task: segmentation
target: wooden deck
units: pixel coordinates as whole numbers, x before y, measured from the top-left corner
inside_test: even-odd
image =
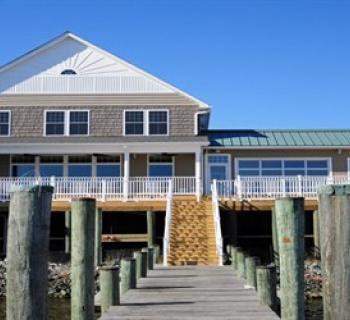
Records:
[[[230,266],[218,267],[200,267],[196,266],[176,267],[163,267],[157,266],[155,270],[149,272],[148,277],[140,280],[137,289],[129,291],[121,297],[121,305],[112,308],[99,319],[103,320],[122,319],[169,320],[210,319],[271,320],[280,319],[272,310],[259,304],[256,292],[252,290],[244,289],[244,282],[235,276]]]

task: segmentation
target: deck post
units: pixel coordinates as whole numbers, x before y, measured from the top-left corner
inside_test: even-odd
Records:
[[[281,318],[285,320],[304,320],[304,198],[282,198],[276,200],[275,205],[278,240],[278,244],[280,256],[280,280],[281,314]]]
[[[8,226],[7,261],[7,298],[6,303],[7,319],[15,320],[28,319],[47,319],[48,315],[48,263],[49,237],[51,213],[51,204],[53,191],[53,187],[34,186],[29,187],[20,187],[11,193],[10,210]]]
[[[314,246],[319,254],[320,250],[320,246],[321,248],[320,241],[320,227],[319,218],[319,214],[317,210],[316,209],[313,213],[313,240]]]
[[[129,176],[130,160],[130,156],[129,151],[125,151],[124,154],[124,167],[123,186],[123,200],[126,201],[127,201],[129,194],[128,195],[129,187]]]
[[[101,299],[101,314],[105,313],[111,305],[112,306],[120,305],[119,270],[119,266],[104,266],[100,268],[100,277]]]
[[[102,218],[103,214],[101,208],[96,208],[95,217],[95,266],[98,266],[102,264]]]
[[[142,248],[141,253],[141,277],[147,277],[148,261],[148,248]]]
[[[272,266],[260,266],[256,268],[257,272],[257,291],[259,300],[261,304],[269,306],[272,310],[276,311],[277,298],[276,287],[277,280],[276,277],[276,267]]]
[[[65,211],[65,252],[66,254],[70,254],[71,252],[71,212],[72,211],[69,210]]]
[[[154,248],[152,247],[148,247],[148,252],[147,259],[148,257],[148,262],[147,267],[148,265],[148,270],[153,270],[154,268]]]
[[[120,260],[120,267],[121,279],[120,288],[121,294],[125,293],[127,290],[136,288],[136,259],[132,258],[125,258]]]
[[[323,277],[323,318],[326,320],[331,320],[335,319],[340,320],[350,319],[350,306],[349,302],[350,294],[350,253],[349,249],[350,245],[350,189],[349,185],[329,185],[320,189],[319,194],[319,199],[321,258]]]
[[[94,299],[95,281],[94,252],[95,222],[96,200],[90,198],[72,199],[71,209],[72,227],[72,241],[71,264],[71,279],[72,283],[71,304],[71,320],[94,320]]]
[[[271,219],[272,225],[271,223],[272,231],[272,249],[273,247],[272,253],[273,257],[272,258],[273,261],[276,266],[279,266],[279,254],[278,237],[277,230],[276,217],[276,213],[274,205],[271,210]]]
[[[147,234],[148,246],[151,247],[155,244],[155,217],[155,213],[151,211],[147,211]]]
[[[242,279],[245,279],[246,275],[246,271],[245,260],[246,253],[241,250],[240,249],[237,253],[237,265],[238,269],[237,269],[239,277]]]
[[[246,272],[246,284],[245,288],[250,289],[256,289],[257,287],[257,274],[256,270],[258,265],[260,265],[260,258],[255,256],[248,256],[245,258]]]
[[[197,150],[195,153],[195,179],[196,184],[195,189],[196,187],[196,193],[197,201],[199,201],[202,194],[201,181],[201,165],[202,161],[201,156],[202,158],[202,152],[201,150]]]
[[[142,270],[142,255],[140,251],[138,251],[133,253],[133,258],[135,258],[136,262],[136,275],[137,279],[141,278]]]

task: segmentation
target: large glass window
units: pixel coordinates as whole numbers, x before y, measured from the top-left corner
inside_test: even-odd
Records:
[[[69,122],[69,134],[72,135],[86,135],[88,134],[89,126],[89,112],[87,111],[70,111]]]
[[[9,136],[10,134],[10,111],[0,111],[0,136]]]
[[[149,135],[167,135],[168,133],[168,112],[166,111],[149,111],[149,117],[148,121],[149,125]]]
[[[50,176],[62,177],[63,175],[63,156],[41,156],[40,159],[40,176],[45,177],[52,177]]]
[[[327,176],[329,173],[328,160],[324,159],[319,160],[307,159],[285,159],[287,160],[279,159],[267,159],[265,160],[238,160],[238,171],[239,175],[244,176],[295,176],[299,175],[316,176]]]
[[[65,133],[65,112],[63,111],[47,111],[46,114],[46,118],[45,122],[46,124],[45,133],[47,136],[52,135],[64,135]]]
[[[68,176],[71,177],[91,177],[92,173],[92,171],[91,156],[87,155],[88,156],[69,156],[68,162]]]
[[[170,155],[151,155],[149,156],[148,167],[148,175],[151,177],[169,177],[173,176],[173,157]]]
[[[119,156],[107,155],[97,155],[96,160],[97,164],[96,165],[96,175],[99,177],[119,177],[120,175],[120,158]]]
[[[142,111],[125,111],[125,125],[124,123],[125,129],[125,135],[143,135],[144,133],[144,112]]]
[[[35,156],[29,155],[24,155],[20,156],[13,156],[11,160],[11,166],[12,176],[15,177],[34,177],[35,175]]]

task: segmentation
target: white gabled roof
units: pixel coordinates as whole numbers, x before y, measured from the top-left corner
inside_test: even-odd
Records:
[[[106,94],[145,93],[174,93],[182,95],[190,99],[204,108],[210,108],[206,103],[173,86],[108,52],[84,40],[70,32],[66,32],[61,35],[12,61],[0,68],[0,94],[39,94],[102,93]],[[65,76],[60,73],[65,69],[73,69],[78,74],[73,76]]]

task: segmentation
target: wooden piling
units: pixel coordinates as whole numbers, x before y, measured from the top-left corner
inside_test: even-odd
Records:
[[[80,199],[73,199],[71,205],[72,237],[71,268],[71,279],[72,283],[71,288],[71,320],[94,320],[94,294],[95,286],[94,247],[95,227],[95,222],[96,200],[89,198],[82,198]]]
[[[136,288],[136,260],[133,258],[123,258],[125,259],[121,259],[120,266],[121,281],[120,286],[120,290],[121,294],[125,293],[127,290]]]
[[[154,248],[152,247],[148,247],[148,270],[153,270],[154,268]]]
[[[138,251],[133,253],[133,257],[135,258],[136,262],[136,275],[137,279],[141,278],[142,268],[142,258],[141,254],[142,255],[140,251]]]
[[[276,267],[272,266],[258,266],[256,270],[257,270],[257,291],[259,300],[261,304],[269,306],[272,310],[276,311],[277,300],[276,285],[277,281],[276,272]]]
[[[285,320],[304,320],[304,198],[282,198],[276,200],[275,204],[278,241],[280,260],[280,281],[281,317]]]
[[[104,266],[100,268],[100,281],[101,303],[101,314],[105,313],[111,305],[112,306],[120,305],[119,270],[119,266]]]
[[[319,218],[319,214],[317,210],[316,209],[313,213],[313,240],[314,246],[319,254],[321,246],[320,243],[320,227]]]
[[[102,209],[100,208],[96,208],[95,217],[95,266],[98,266],[102,264]]]
[[[241,250],[240,249],[237,253],[237,267],[238,275],[241,279],[245,279],[246,275],[245,259],[246,253]]]
[[[255,256],[254,257],[250,256],[246,256],[245,258],[246,274],[246,286],[244,287],[251,289],[256,289],[257,287],[257,278],[256,274],[257,274],[256,270],[258,265],[260,265],[260,258]]]
[[[350,250],[350,185],[333,185],[321,188],[319,192],[320,237],[321,249],[321,258],[323,278],[323,320],[341,320],[350,319]]]
[[[142,248],[141,253],[141,277],[147,277],[148,263],[148,248]]]
[[[65,211],[65,252],[66,254],[70,254],[71,250],[71,212],[72,211],[69,210]]]
[[[7,294],[6,305],[7,319],[15,320],[30,319],[46,320],[48,316],[47,304],[48,288],[48,260],[49,238],[51,211],[51,204],[53,188],[51,187],[34,186],[36,187],[20,187],[11,192],[10,211],[8,225],[7,260]]]
[[[234,269],[237,273],[238,271],[238,264],[239,266],[238,259],[238,255],[240,251],[241,253],[242,249],[241,247],[234,247]]]
[[[279,254],[278,237],[276,219],[276,214],[275,207],[272,207],[271,212],[271,220],[272,238],[272,246],[273,250],[272,251],[273,257],[273,261],[277,267],[278,265],[279,267]]]
[[[147,211],[147,228],[148,242],[148,246],[151,247],[155,244],[155,239],[156,241],[155,234],[155,213],[151,211]]]

